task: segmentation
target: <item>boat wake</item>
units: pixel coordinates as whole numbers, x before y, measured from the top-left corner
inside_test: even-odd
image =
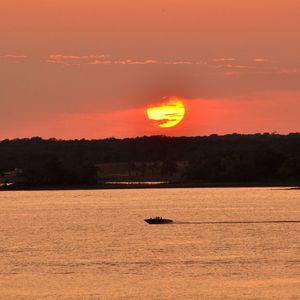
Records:
[[[213,224],[271,224],[290,223],[300,223],[300,220],[273,220],[275,221],[269,220],[271,221],[207,221],[197,222],[191,221],[193,222],[183,221],[173,221],[173,224],[182,224],[191,225],[196,224],[203,225],[208,224],[206,225]]]

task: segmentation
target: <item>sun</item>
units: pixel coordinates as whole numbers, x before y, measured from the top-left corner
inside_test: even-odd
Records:
[[[168,128],[173,127],[180,123],[183,119],[185,115],[185,108],[183,102],[179,98],[175,97],[169,97],[164,99],[165,101],[156,105],[153,105],[147,108],[147,115],[150,120],[153,120],[155,125],[161,128]]]

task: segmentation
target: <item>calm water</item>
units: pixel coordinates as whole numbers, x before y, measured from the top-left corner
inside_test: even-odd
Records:
[[[223,299],[289,299],[293,300],[300,299],[300,223],[272,223],[272,221],[300,221],[300,190],[256,189],[159,189],[137,190],[5,192],[0,192],[0,299],[7,299]],[[144,218],[158,215],[171,218],[178,224],[166,225],[149,225],[144,222]],[[270,221],[270,223],[223,223],[205,224],[200,222],[240,222]]]

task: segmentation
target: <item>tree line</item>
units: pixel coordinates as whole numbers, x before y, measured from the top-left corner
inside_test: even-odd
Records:
[[[264,133],[247,135],[235,134],[221,136],[215,135],[200,137],[178,137],[156,136],[119,139],[111,138],[95,140],[70,140],[44,139],[37,137],[22,139],[4,140],[0,141],[0,174],[18,168],[23,169],[24,184],[31,186],[92,185],[97,183],[97,164],[120,162],[125,162],[133,167],[135,162],[162,162],[175,168],[176,161],[187,161],[186,168],[181,176],[181,181],[221,182],[295,182],[300,181],[300,133],[292,133],[284,135]]]

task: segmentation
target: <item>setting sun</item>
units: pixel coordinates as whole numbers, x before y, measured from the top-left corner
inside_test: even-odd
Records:
[[[155,121],[154,124],[159,127],[162,128],[168,128],[173,127],[180,123],[183,119],[185,114],[185,108],[183,102],[179,99],[175,97],[171,97],[173,98],[168,98],[163,102],[159,104],[148,107],[147,111],[147,115],[149,119]]]

